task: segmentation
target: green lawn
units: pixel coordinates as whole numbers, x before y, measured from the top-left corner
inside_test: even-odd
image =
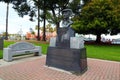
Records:
[[[16,43],[13,41],[4,41],[4,47],[7,47],[11,44]]]
[[[1,49],[0,52],[0,58],[2,58],[3,54],[2,55],[3,51]]]
[[[86,45],[87,51],[87,56],[90,58],[95,58],[107,60],[120,61],[120,45]]]
[[[45,54],[47,53],[47,47],[50,45],[47,43],[43,43],[31,42],[37,46],[41,46],[42,48],[42,53]]]
[[[94,58],[108,60],[116,61],[120,61],[120,45],[85,45],[85,46],[87,50],[87,57],[90,58]],[[48,43],[34,42],[33,42],[34,41],[30,42],[38,46],[42,46],[42,53],[45,54],[46,54],[48,45],[50,45]],[[16,43],[12,41],[5,41],[4,43],[4,47],[6,47],[11,44]],[[2,58],[2,54],[3,52],[1,49],[0,51],[0,58]]]

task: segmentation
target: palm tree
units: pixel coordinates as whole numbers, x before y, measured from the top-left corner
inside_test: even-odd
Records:
[[[7,3],[7,7],[6,16],[6,28],[5,39],[8,40],[8,21],[9,9],[9,3],[12,1],[10,0],[0,0],[1,1]]]
[[[36,28],[38,33],[37,34],[37,40],[40,41],[40,21],[42,21],[41,18],[40,12],[42,5],[40,5],[42,2],[42,0],[29,0],[29,1],[23,4],[21,3],[14,3],[14,7],[13,8],[17,11],[19,16],[22,17],[25,15],[29,15],[30,17],[30,21],[34,21],[34,18],[37,17],[37,21],[38,19],[37,24]],[[37,15],[36,13],[37,11]],[[34,4],[34,5],[33,6],[33,4]]]
[[[5,39],[8,40],[8,21],[9,9],[9,3],[7,3],[7,7],[6,16],[6,35]]]
[[[8,21],[9,9],[9,3],[11,3],[15,1],[22,2],[27,0],[20,0],[22,1],[18,0],[0,0],[0,2],[4,2],[7,3],[6,17],[6,30],[5,39],[8,40]]]
[[[40,41],[40,29],[39,31],[40,27],[40,19],[39,18],[40,10],[38,6],[38,35],[37,40]]]

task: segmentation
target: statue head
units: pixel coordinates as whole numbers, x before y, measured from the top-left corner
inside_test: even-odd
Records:
[[[64,9],[62,12],[63,18],[70,18],[68,17],[72,16],[73,13],[71,9]]]

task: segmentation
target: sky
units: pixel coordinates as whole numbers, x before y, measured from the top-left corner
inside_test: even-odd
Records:
[[[29,31],[29,30],[31,27],[34,31],[35,29],[36,24],[37,26],[37,21],[33,22],[29,21],[29,17],[27,16],[26,16],[23,18],[19,17],[16,11],[12,8],[12,4],[10,4],[9,7],[9,16],[8,20],[9,18],[8,23],[8,33],[10,34],[14,34],[15,32],[15,34],[19,32],[21,29],[23,31],[23,35],[24,34]],[[5,32],[6,26],[6,5],[8,5],[2,2],[0,2],[0,33]]]

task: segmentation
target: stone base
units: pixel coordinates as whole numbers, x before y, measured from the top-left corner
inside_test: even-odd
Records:
[[[49,66],[58,68],[62,69],[75,73],[82,73],[86,71],[87,69],[87,59],[86,52],[86,48],[78,49],[63,48],[59,47],[48,47],[48,49],[46,61],[46,65]]]

